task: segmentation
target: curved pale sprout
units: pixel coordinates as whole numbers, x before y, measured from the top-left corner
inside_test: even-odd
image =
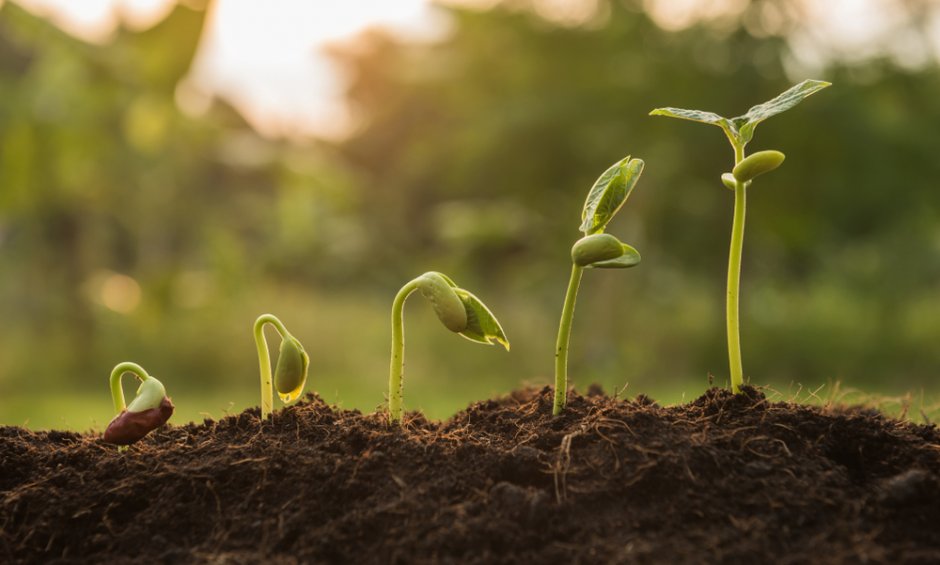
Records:
[[[306,381],[309,363],[309,358],[300,342],[289,333],[281,321],[273,314],[263,314],[256,319],[253,329],[259,359],[261,394],[261,406],[262,420],[273,412],[273,389],[277,389],[280,400],[286,404],[295,401],[301,394]],[[272,376],[270,355],[263,329],[269,324],[274,327],[281,339],[277,364]]]
[[[112,370],[109,381],[114,409],[116,414],[107,427],[104,434],[105,441],[119,445],[128,445],[137,441],[153,430],[165,424],[172,414],[175,407],[166,395],[165,388],[161,382],[148,374],[140,365],[130,362],[121,362]],[[141,381],[136,394],[130,405],[126,405],[121,380],[122,376],[128,372],[132,373]]]

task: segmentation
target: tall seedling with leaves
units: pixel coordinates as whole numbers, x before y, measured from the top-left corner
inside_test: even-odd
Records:
[[[726,312],[729,359],[732,391],[738,393],[743,382],[743,371],[741,355],[739,321],[739,295],[741,262],[745,221],[746,192],[753,178],[778,167],[784,161],[784,154],[778,151],[762,151],[745,158],[745,147],[752,138],[757,125],[767,118],[783,112],[793,107],[809,96],[822,89],[828,87],[831,83],[815,80],[806,80],[769,101],[750,108],[746,114],[730,119],[708,112],[667,107],[653,110],[650,114],[689,120],[718,126],[723,130],[734,150],[735,164],[732,172],[723,174],[721,180],[726,187],[734,191],[735,198],[728,271]]]
[[[628,268],[640,263],[640,254],[632,247],[621,242],[612,235],[604,233],[606,226],[623,205],[635,186],[643,170],[644,161],[628,156],[612,166],[599,177],[589,192],[582,213],[582,222],[580,229],[585,235],[573,245],[571,253],[573,265],[562,313],[555,351],[555,386],[553,408],[553,415],[559,415],[566,405],[567,379],[567,356],[575,303],[584,268]]]

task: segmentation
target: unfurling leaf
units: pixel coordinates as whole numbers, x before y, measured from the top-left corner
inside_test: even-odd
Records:
[[[599,177],[590,190],[585,202],[582,214],[582,223],[579,229],[587,235],[602,232],[613,217],[625,202],[636,185],[643,170],[644,162],[640,159],[633,159],[629,155],[609,168]]]
[[[743,160],[735,166],[732,172],[734,178],[740,182],[747,182],[760,175],[773,170],[779,167],[785,159],[785,155],[781,152],[773,150],[767,150],[754,153]]]
[[[467,319],[467,324],[464,330],[457,332],[462,336],[472,341],[492,345],[494,341],[503,345],[506,350],[510,350],[510,344],[499,322],[487,307],[473,294],[463,289],[458,288],[454,290],[464,305]]]

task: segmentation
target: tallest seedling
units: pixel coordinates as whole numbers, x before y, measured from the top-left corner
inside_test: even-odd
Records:
[[[739,294],[741,261],[745,221],[746,191],[755,177],[778,167],[784,161],[784,154],[778,151],[762,151],[745,158],[745,147],[752,138],[757,125],[765,119],[788,110],[819,90],[831,85],[827,82],[807,79],[769,101],[750,108],[746,114],[730,119],[708,112],[667,107],[653,110],[650,114],[677,118],[715,125],[723,130],[734,150],[735,164],[733,171],[722,175],[721,180],[726,187],[734,191],[735,199],[729,259],[726,308],[728,349],[732,391],[738,393],[743,382],[743,372],[741,356],[739,321]]]

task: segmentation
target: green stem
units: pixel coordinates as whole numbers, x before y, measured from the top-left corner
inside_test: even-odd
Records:
[[[253,330],[259,359],[261,386],[261,411],[262,419],[266,419],[273,411],[273,395],[272,372],[270,355],[263,329],[266,324],[272,324],[282,339],[289,333],[279,319],[271,314],[263,314],[256,319]]]
[[[746,183],[739,181],[735,181],[735,200],[729,257],[726,307],[728,350],[732,393],[738,393],[743,382],[743,370],[740,340],[739,317],[739,299],[741,264],[745,223],[746,201]],[[744,147],[735,145],[735,164],[740,163],[744,156]]]
[[[566,404],[567,382],[567,365],[568,349],[575,304],[578,291],[584,267],[573,265],[562,313],[556,345],[555,360],[555,386],[553,408],[553,415],[559,415]]]
[[[134,373],[141,381],[151,378],[147,372],[138,364],[131,362],[123,362],[115,366],[110,375],[110,386],[113,405],[116,413],[119,414],[126,409],[126,405],[125,398],[121,384],[121,377],[128,372]]]
[[[392,339],[389,384],[389,417],[391,422],[401,422],[402,417],[404,360],[403,356],[404,346],[403,323],[403,307],[406,299],[420,285],[420,276],[406,284],[397,294],[393,302],[391,318],[392,332]]]

